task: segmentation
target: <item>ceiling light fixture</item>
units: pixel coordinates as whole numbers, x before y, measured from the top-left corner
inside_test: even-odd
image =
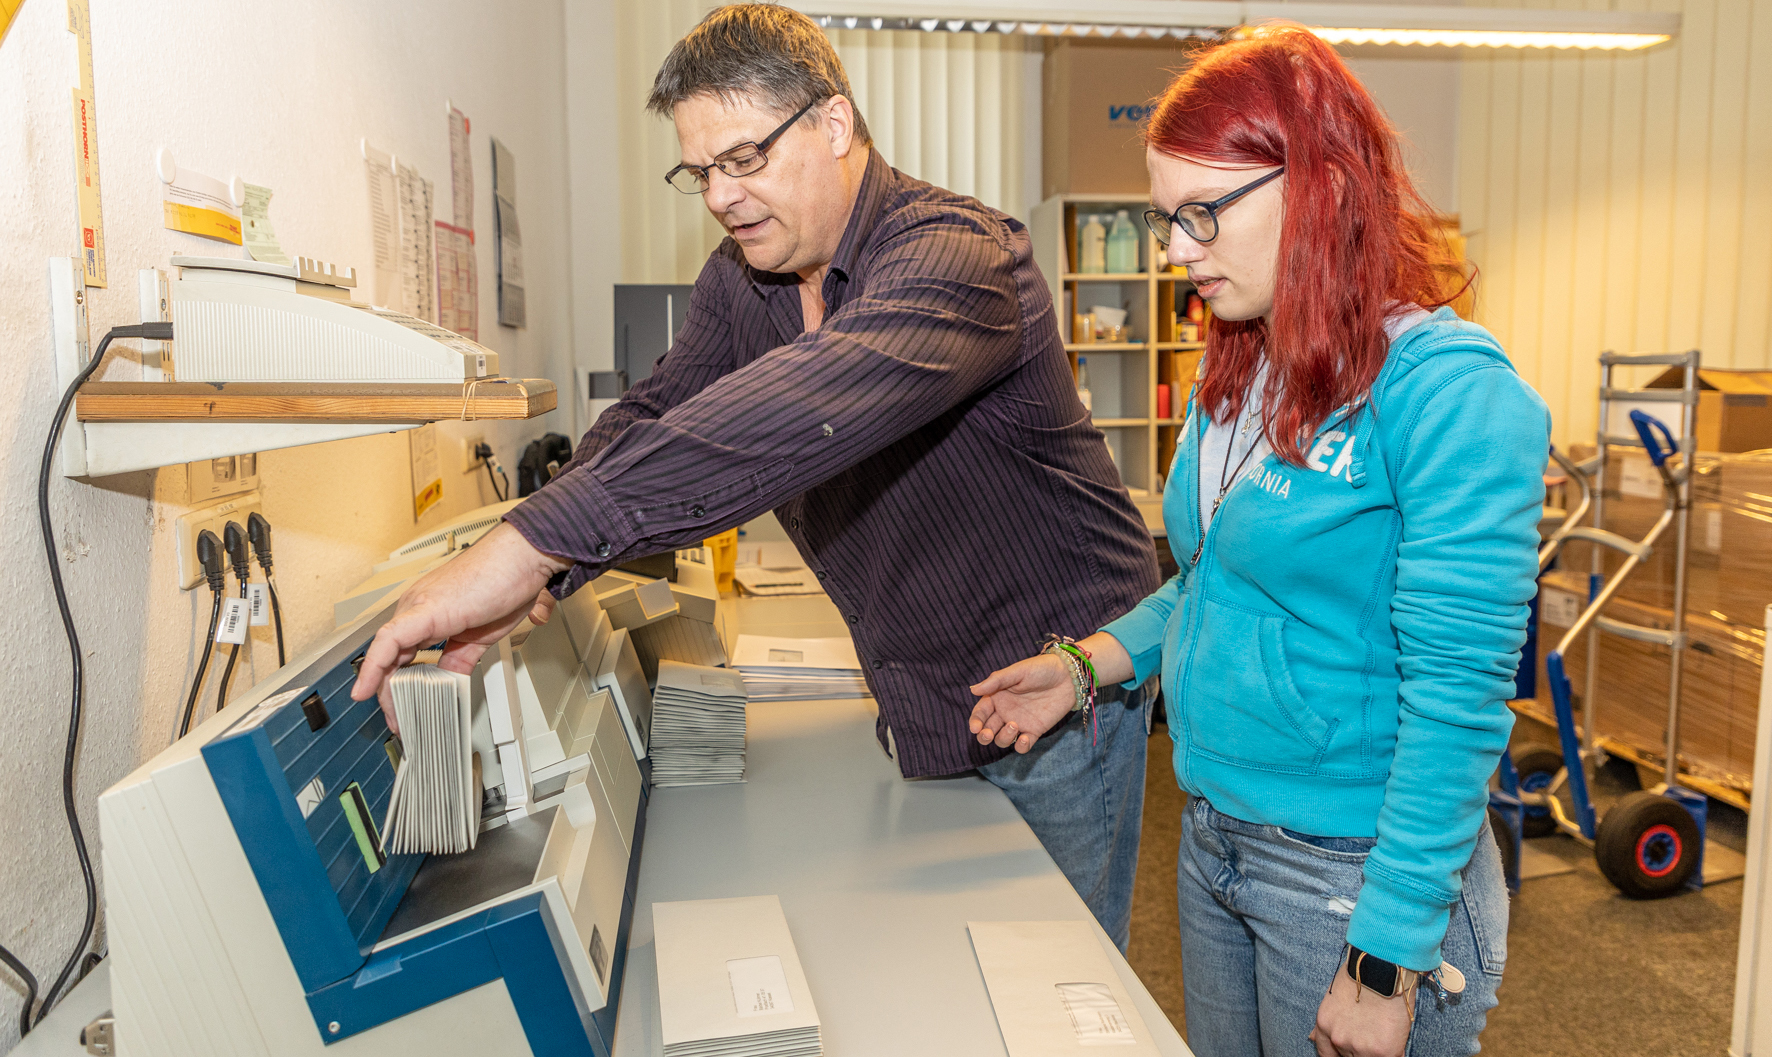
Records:
[[[1679,13],[1326,3],[1303,0],[1118,0],[1084,5],[1072,0],[972,0],[943,4],[904,0],[789,0],[789,4],[830,28],[915,29],[933,32],[1014,33],[1045,36],[1162,39],[1208,38],[1240,32],[1266,21],[1280,19],[1302,23],[1331,43],[1496,48],[1638,50],[1671,40],[1681,27]]]

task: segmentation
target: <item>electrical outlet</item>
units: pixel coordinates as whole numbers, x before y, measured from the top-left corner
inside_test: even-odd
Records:
[[[461,470],[464,474],[476,472],[480,467],[480,461],[475,452],[477,446],[485,442],[485,437],[482,432],[460,437],[462,463]]]
[[[212,506],[199,509],[177,518],[175,522],[178,553],[178,571],[179,585],[182,590],[190,590],[205,583],[202,568],[196,553],[196,542],[201,532],[206,529],[213,532],[218,540],[222,539],[226,523],[235,520],[245,529],[250,513],[257,512],[262,513],[262,495],[255,491]],[[232,569],[228,568],[228,575],[232,576]]]

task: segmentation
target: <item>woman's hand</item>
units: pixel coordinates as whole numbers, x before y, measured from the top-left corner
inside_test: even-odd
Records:
[[[1069,666],[1056,655],[1043,654],[1016,663],[994,673],[969,689],[980,698],[972,713],[969,726],[981,745],[1014,746],[1018,753],[1028,753],[1038,738],[1068,715],[1076,703],[1076,691]]]
[[[1319,1057],[1404,1057],[1412,1025],[1412,1013],[1416,988],[1412,987],[1394,998],[1386,998],[1368,988],[1361,987],[1338,967],[1331,985],[1319,1008],[1315,1028],[1309,1036]]]

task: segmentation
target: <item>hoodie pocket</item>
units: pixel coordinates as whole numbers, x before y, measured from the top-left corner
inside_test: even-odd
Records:
[[[1293,684],[1285,662],[1284,633],[1288,618],[1261,613],[1206,597],[1202,601],[1201,621],[1187,694],[1188,723],[1195,748],[1207,755],[1262,770],[1298,774],[1317,774],[1337,724],[1310,710]]]

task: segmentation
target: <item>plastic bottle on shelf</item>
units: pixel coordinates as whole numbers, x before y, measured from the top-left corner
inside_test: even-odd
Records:
[[[1086,357],[1079,357],[1076,379],[1077,395],[1086,412],[1093,413],[1092,396],[1089,386]]]
[[[1117,212],[1113,220],[1111,229],[1106,238],[1106,271],[1116,274],[1130,274],[1138,272],[1138,236],[1127,210],[1122,209]]]
[[[1099,274],[1107,271],[1106,254],[1106,243],[1107,233],[1098,216],[1092,214],[1087,217],[1079,232],[1079,273]]]

